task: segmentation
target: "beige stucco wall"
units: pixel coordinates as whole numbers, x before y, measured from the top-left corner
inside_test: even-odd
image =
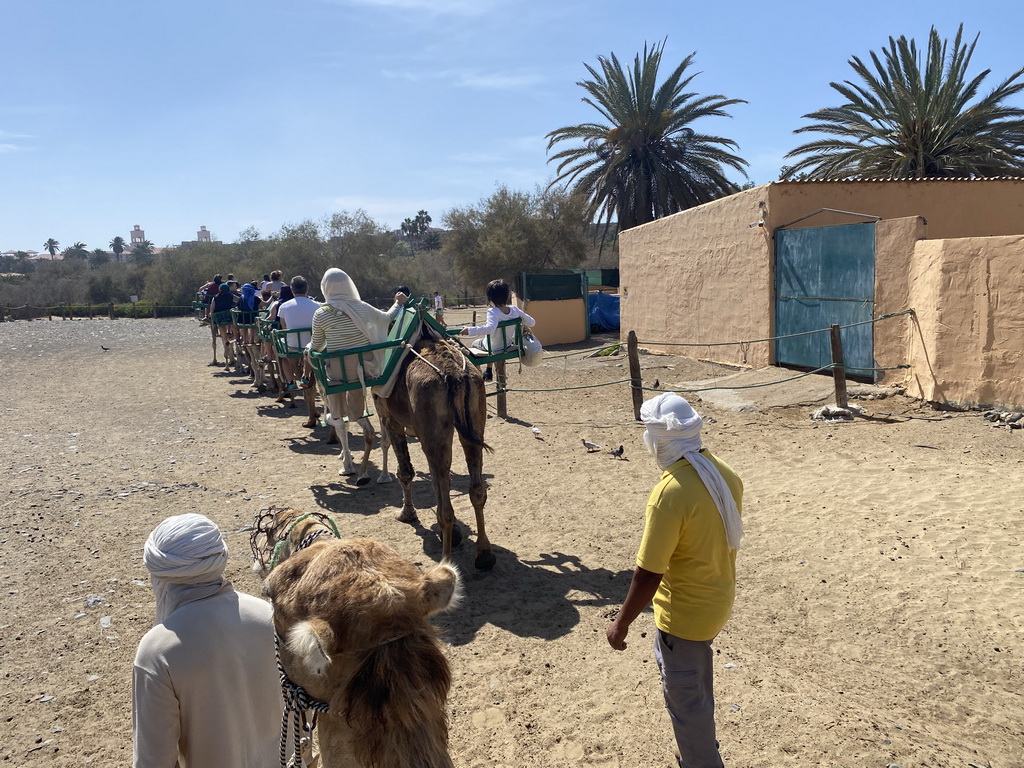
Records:
[[[926,237],[928,227],[923,217],[906,218],[878,221],[875,228],[875,317],[897,313],[912,308],[909,285],[909,279],[917,242]],[[880,369],[909,364],[908,351],[914,327],[913,318],[907,314],[878,321],[874,326],[874,361]],[[906,370],[878,371],[877,383],[895,383],[905,381]]]
[[[928,238],[937,239],[1024,234],[1024,179],[953,180],[829,182],[777,182],[766,185],[768,201],[767,225],[773,230],[823,207],[876,216],[887,219],[921,216],[928,222]],[[799,223],[795,227],[848,224],[862,219],[823,212]]]
[[[909,278],[909,297],[917,312],[908,357],[912,367],[908,378],[909,394],[928,400],[980,406],[1024,407],[1024,236],[918,241]]]
[[[622,336],[635,329],[641,347],[647,342],[710,343],[765,338],[771,335],[772,305],[771,241],[766,228],[749,225],[760,220],[762,213],[761,203],[767,204],[768,187],[759,187],[623,232],[620,237],[620,311]],[[708,348],[658,347],[666,351],[738,365],[764,366],[770,362],[771,345],[764,343],[747,346],[725,346]]]
[[[543,346],[584,341],[587,336],[588,315],[586,302],[583,298],[552,301],[534,301],[524,302],[516,296],[513,303],[535,319],[534,333]]]

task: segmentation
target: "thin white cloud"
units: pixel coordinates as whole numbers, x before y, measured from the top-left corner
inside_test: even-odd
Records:
[[[544,81],[541,75],[534,73],[484,73],[473,70],[462,70],[449,69],[445,70],[426,71],[422,70],[412,71],[385,70],[381,73],[388,78],[410,82],[445,81],[456,87],[470,88],[481,90],[520,90],[533,87]]]
[[[0,154],[18,151],[22,148],[14,144],[2,143],[0,146]]]

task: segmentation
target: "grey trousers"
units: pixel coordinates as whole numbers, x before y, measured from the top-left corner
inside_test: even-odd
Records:
[[[681,639],[657,629],[655,634],[654,645],[655,658],[660,671],[666,707],[670,717],[679,753],[679,765],[683,768],[723,768],[715,730],[713,680],[713,656],[710,641],[699,642]]]

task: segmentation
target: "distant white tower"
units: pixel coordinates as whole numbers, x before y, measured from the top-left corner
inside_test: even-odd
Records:
[[[145,232],[136,224],[130,234],[132,246],[141,245],[145,240]]]
[[[207,228],[204,224],[197,233],[197,242],[202,243],[211,243],[211,233],[207,229]]]

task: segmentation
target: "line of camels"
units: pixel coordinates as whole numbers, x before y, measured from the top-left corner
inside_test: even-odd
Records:
[[[427,459],[443,546],[442,563],[422,571],[386,544],[369,539],[339,539],[334,523],[323,513],[273,508],[258,513],[251,533],[255,570],[264,576],[263,593],[272,600],[279,647],[279,664],[285,679],[286,714],[290,705],[297,719],[291,730],[298,746],[300,721],[305,724],[307,712],[289,700],[288,690],[300,690],[316,703],[315,729],[301,755],[293,752],[290,764],[334,768],[451,768],[446,707],[452,674],[432,615],[456,606],[461,596],[460,575],[448,558],[461,539],[450,497],[450,472],[454,438],[457,434],[469,468],[471,501],[476,515],[476,568],[491,569],[496,561],[485,531],[484,514],[487,492],[482,473],[486,416],[485,383],[477,366],[468,363],[456,342],[425,332],[401,364],[394,388],[386,399],[373,395],[382,430],[383,476],[387,474],[387,447],[393,447],[404,498],[399,521],[417,521],[412,498],[413,469],[407,437],[415,434]],[[348,399],[346,393],[323,396],[330,413],[328,423],[341,442],[348,470],[352,470],[344,416],[363,427],[365,440],[358,484],[368,482],[367,465],[375,434],[362,410],[362,397]],[[282,761],[289,728],[282,735]]]

